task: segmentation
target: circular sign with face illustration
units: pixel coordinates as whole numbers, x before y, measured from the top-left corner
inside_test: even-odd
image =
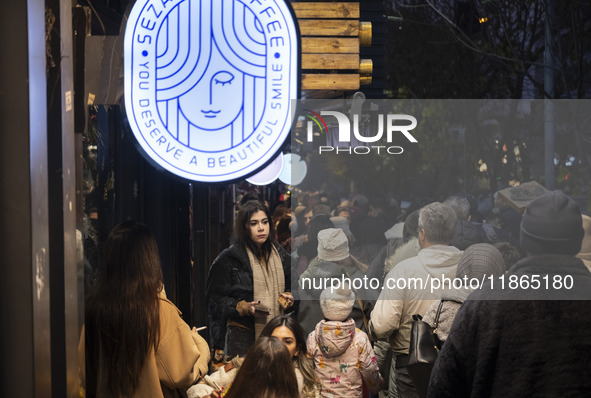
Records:
[[[284,0],[139,0],[133,7],[126,26],[124,50],[125,62],[125,106],[131,128],[139,144],[147,156],[168,171],[187,179],[208,182],[229,181],[251,174],[271,160],[281,147],[289,133],[293,121],[292,102],[298,95],[298,37],[294,18]]]

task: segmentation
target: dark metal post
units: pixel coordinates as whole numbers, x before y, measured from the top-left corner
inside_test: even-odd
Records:
[[[48,397],[51,393],[50,305],[48,206],[47,144],[45,36],[45,2],[41,0],[0,1],[0,138],[0,263],[3,267],[0,283],[4,304],[0,308],[0,360],[0,397]]]
[[[555,156],[555,106],[553,101],[554,97],[554,68],[553,45],[552,23],[553,19],[553,0],[546,0],[545,36],[544,69],[544,89],[545,93],[544,106],[544,123],[545,145],[545,185],[547,189],[554,190],[556,181],[554,160]]]
[[[78,292],[78,276],[82,277],[82,270],[78,270],[77,251],[77,242],[81,243],[77,236],[76,227],[76,181],[74,115],[72,0],[46,0],[47,52],[48,56],[47,75],[47,100],[48,104],[47,125],[48,185],[49,211],[50,271],[52,393],[53,397],[72,396],[78,392],[78,381],[79,369],[77,348],[80,334],[78,315],[79,306],[83,306],[83,292]]]

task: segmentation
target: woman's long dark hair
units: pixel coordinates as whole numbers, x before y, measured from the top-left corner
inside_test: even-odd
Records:
[[[262,331],[260,336],[271,336],[274,330],[281,326],[286,326],[294,335],[296,343],[296,348],[299,352],[299,353],[295,360],[304,380],[304,386],[303,391],[305,394],[310,393],[314,390],[317,385],[317,380],[315,372],[307,355],[307,342],[304,330],[294,317],[287,315],[281,315],[273,318],[268,322]]]
[[[142,369],[149,354],[157,349],[160,331],[159,308],[158,294],[162,289],[162,273],[157,246],[154,236],[147,226],[131,221],[126,221],[116,226],[110,233],[105,245],[104,255],[97,284],[87,299],[85,309],[86,359],[87,391],[88,396],[131,396],[137,388]]]
[[[268,261],[273,249],[273,242],[275,235],[275,228],[269,208],[262,202],[255,200],[251,200],[241,206],[236,217],[234,228],[239,242],[243,244],[258,258]],[[259,211],[263,211],[266,215],[269,222],[269,235],[266,241],[262,244],[260,248],[250,239],[247,225],[253,215]]]
[[[224,398],[299,398],[298,386],[294,368],[287,346],[275,337],[261,336],[255,342],[246,355],[245,359],[227,393]]]

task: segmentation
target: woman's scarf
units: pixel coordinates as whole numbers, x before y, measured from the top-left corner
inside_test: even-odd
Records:
[[[253,279],[254,301],[260,301],[260,303],[270,309],[270,314],[267,316],[255,316],[255,340],[259,337],[263,329],[268,321],[282,313],[278,300],[279,294],[284,292],[285,288],[285,284],[284,273],[281,259],[275,247],[273,247],[266,268],[252,252],[249,248],[246,249],[253,272]]]

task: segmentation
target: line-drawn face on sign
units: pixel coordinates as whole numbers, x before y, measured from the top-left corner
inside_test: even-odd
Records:
[[[217,130],[228,126],[239,116],[243,109],[244,96],[235,94],[243,92],[244,74],[226,61],[219,53],[216,46],[212,46],[210,65],[215,65],[215,67],[209,67],[199,82],[190,90],[179,98],[180,109],[189,122],[199,128],[207,130]]]
[[[264,96],[264,82],[266,75],[266,57],[265,34],[257,17],[241,1],[216,0],[209,3],[211,8],[188,1],[181,2],[165,20],[159,32],[157,45],[158,87],[164,87],[158,93],[160,112],[170,134],[181,142],[192,148],[213,151],[229,149],[244,141],[253,132],[260,121],[265,102],[260,100],[260,96]],[[187,77],[183,80],[179,79],[178,75]],[[259,108],[249,106],[258,103]]]
[[[292,101],[299,95],[298,62],[299,38],[293,14],[285,0],[136,0],[126,23],[124,44],[125,94],[125,109],[131,129],[144,155],[164,169],[184,178],[207,182],[230,181],[253,174],[268,163],[280,150],[288,135],[294,118]]]

